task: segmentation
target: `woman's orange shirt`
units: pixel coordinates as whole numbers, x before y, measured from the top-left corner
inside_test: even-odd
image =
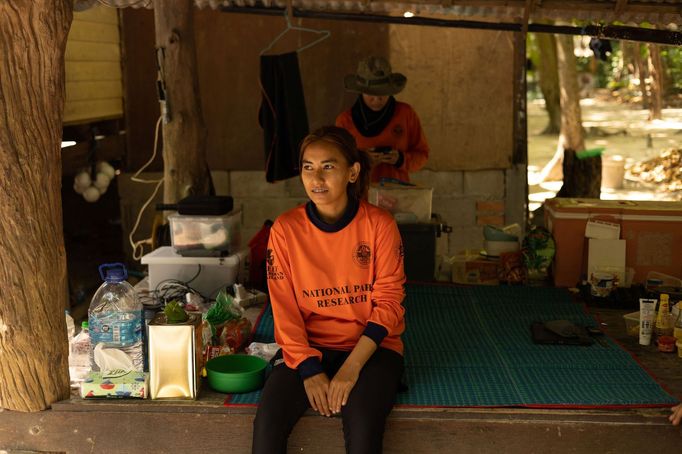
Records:
[[[295,368],[310,358],[320,359],[322,354],[316,347],[351,351],[364,333],[380,331],[379,345],[402,354],[403,346],[400,336],[404,329],[404,289],[403,246],[395,220],[384,210],[361,200],[355,216],[349,224],[336,232],[325,232],[311,222],[306,206],[302,205],[279,216],[272,227],[266,256],[268,285],[274,318],[276,342],[281,346],[285,362],[289,368]]]

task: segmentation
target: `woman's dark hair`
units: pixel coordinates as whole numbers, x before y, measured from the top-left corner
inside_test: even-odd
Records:
[[[360,172],[355,182],[348,185],[347,190],[349,196],[359,200],[367,197],[370,179],[369,171],[370,167],[370,161],[367,153],[358,149],[354,138],[346,129],[334,126],[324,126],[307,135],[303,140],[301,144],[299,156],[299,169],[302,169],[302,160],[304,152],[308,146],[320,142],[324,142],[333,145],[340,151],[347,161],[349,166],[357,162],[360,164]]]

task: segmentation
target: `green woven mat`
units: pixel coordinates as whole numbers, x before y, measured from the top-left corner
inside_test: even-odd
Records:
[[[529,325],[536,320],[566,319],[582,325],[596,325],[595,320],[584,311],[582,306],[571,302],[568,293],[563,289],[531,287],[461,287],[434,285],[408,285],[405,303],[407,328],[403,338],[405,345],[405,374],[403,380],[409,389],[398,395],[398,405],[446,407],[507,406],[586,408],[670,406],[678,401],[660,387],[618,344],[605,337],[607,347],[597,343],[588,347],[532,344]],[[255,340],[262,342],[273,342],[272,312],[267,307],[256,329]],[[259,392],[229,395],[225,405],[256,404],[260,396]]]

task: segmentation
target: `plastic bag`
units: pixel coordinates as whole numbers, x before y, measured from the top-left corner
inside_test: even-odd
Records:
[[[218,294],[215,302],[204,315],[203,318],[208,321],[211,327],[212,335],[216,336],[216,327],[230,320],[241,318],[244,311],[225,290],[221,290]]]
[[[252,342],[245,350],[248,355],[257,356],[269,362],[272,358],[277,352],[281,347],[276,343],[266,343]]]

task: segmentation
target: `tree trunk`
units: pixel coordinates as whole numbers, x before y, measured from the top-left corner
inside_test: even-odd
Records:
[[[663,103],[662,99],[663,95],[663,82],[662,78],[664,74],[664,70],[660,53],[660,46],[657,44],[651,43],[647,44],[649,52],[648,63],[648,69],[651,76],[650,93],[650,109],[649,120],[662,119],[662,113]]]
[[[648,90],[648,86],[647,82],[648,76],[648,71],[647,66],[644,62],[641,52],[641,43],[634,43],[634,47],[633,56],[638,76],[640,89],[642,94],[642,108],[648,109],[650,105],[650,98]]]
[[[0,3],[0,176],[0,380],[0,407],[20,411],[37,411],[45,409],[55,402],[69,397],[68,350],[64,312],[67,305],[66,262],[64,244],[61,199],[61,148],[62,122],[65,93],[64,58],[66,40],[72,19],[73,0],[5,0]]]
[[[557,45],[557,55],[558,71],[561,89],[560,94],[560,101],[562,113],[561,120],[561,129],[559,143],[560,148],[580,151],[584,150],[584,137],[582,127],[579,91],[577,73],[577,64],[574,52],[573,36],[568,35],[561,35],[556,37]]]
[[[556,41],[554,35],[545,33],[535,33],[540,56],[538,70],[539,84],[545,101],[545,105],[549,118],[548,124],[542,134],[557,134],[560,132],[561,114],[559,80],[557,68],[557,60]]]
[[[164,203],[173,203],[189,195],[203,195],[209,193],[210,179],[206,157],[206,131],[201,109],[196,60],[196,55],[193,20],[193,0],[179,0],[171,2],[164,0],[154,0],[154,13],[156,32],[157,55],[161,69],[160,75],[165,87],[165,111],[163,129],[164,187]]]
[[[561,86],[560,98],[562,110],[561,130],[557,153],[563,151],[563,185],[558,195],[562,197],[582,197],[599,198],[601,182],[601,157],[578,159],[576,153],[585,150],[584,135],[582,125],[576,61],[572,36],[561,35],[557,37],[557,56],[559,77]]]

